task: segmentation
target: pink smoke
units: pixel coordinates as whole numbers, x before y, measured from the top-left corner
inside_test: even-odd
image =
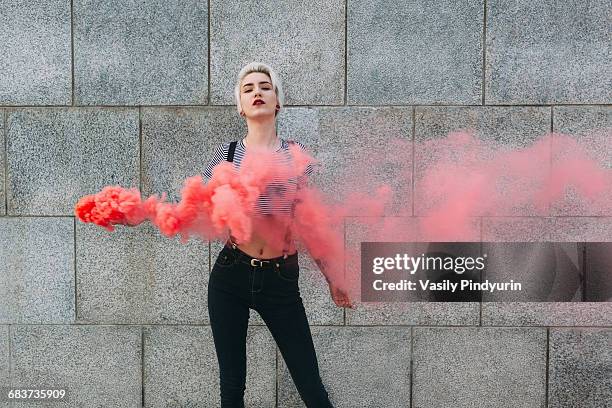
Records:
[[[205,184],[199,175],[185,179],[179,203],[165,203],[166,194],[142,199],[137,189],[124,189],[118,186],[105,187],[100,193],[80,198],[74,212],[82,222],[92,222],[112,231],[114,225],[136,225],[148,219],[168,238],[180,234],[184,243],[192,234],[206,240],[225,239],[230,231],[238,242],[248,242],[254,231],[263,236],[272,248],[282,249],[287,228],[295,240],[305,247],[312,257],[325,262],[328,277],[344,286],[353,300],[359,297],[359,264],[354,262],[345,263],[345,258],[358,259],[359,254],[355,247],[345,246],[344,223],[348,216],[360,225],[366,241],[393,241],[399,236],[416,241],[479,240],[479,232],[474,223],[474,217],[496,215],[549,215],[550,208],[578,199],[582,207],[594,212],[610,213],[612,209],[612,173],[573,138],[562,134],[545,135],[529,147],[512,148],[478,140],[469,132],[453,132],[443,139],[422,142],[414,147],[426,153],[429,160],[419,166],[413,175],[412,162],[396,153],[409,151],[412,147],[402,140],[393,140],[376,152],[354,149],[353,159],[330,185],[339,187],[331,194],[326,194],[314,185],[306,184],[293,196],[279,198],[297,200],[294,219],[276,213],[271,217],[259,217],[255,210],[257,199],[274,179],[301,176],[308,164],[317,164],[313,158],[298,148],[291,148],[295,166],[280,166],[274,152],[245,156],[240,170],[235,171],[232,164],[223,162],[214,169],[212,180]],[[392,219],[396,216],[417,216],[414,230],[406,231]],[[377,167],[393,169],[393,176],[385,181],[372,175]],[[413,211],[413,201],[420,204]],[[414,196],[411,188],[414,179]]]

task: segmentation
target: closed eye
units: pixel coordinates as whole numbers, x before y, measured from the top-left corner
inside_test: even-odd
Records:
[[[266,88],[261,88],[265,90],[270,90],[272,89],[268,87]],[[251,91],[251,89],[247,90],[243,91],[246,93],[247,93]]]

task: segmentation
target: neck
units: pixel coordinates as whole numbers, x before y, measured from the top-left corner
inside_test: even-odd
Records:
[[[276,146],[278,142],[275,126],[275,118],[270,118],[269,120],[261,121],[248,121],[248,132],[244,141],[245,145],[251,147],[272,148]]]

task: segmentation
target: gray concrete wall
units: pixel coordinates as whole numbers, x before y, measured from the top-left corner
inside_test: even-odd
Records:
[[[208,274],[219,244],[167,239],[148,224],[112,233],[75,221],[72,210],[78,198],[110,184],[139,187],[146,195],[167,191],[176,200],[182,179],[202,172],[215,144],[242,136],[247,129],[233,106],[233,80],[242,65],[256,59],[272,64],[284,79],[287,106],[278,118],[279,133],[304,142],[327,168],[317,181],[329,192],[328,175],[339,172],[338,163],[351,152],[342,144],[363,133],[362,145],[374,148],[385,138],[398,135],[414,146],[403,154],[417,171],[427,156],[417,141],[444,137],[449,131],[468,126],[509,146],[521,146],[552,130],[586,138],[594,130],[612,127],[611,9],[609,1],[451,0],[411,2],[350,0],[276,1],[125,0],[41,0],[33,2],[0,1],[0,362],[0,385],[62,385],[70,389],[73,407],[218,407],[218,371],[206,307]],[[375,307],[363,304],[349,311],[334,306],[322,276],[304,256],[300,285],[312,329],[324,381],[336,407],[586,407],[612,407],[612,308],[609,303],[391,303]],[[570,208],[552,208],[547,217],[502,214],[473,218],[484,239],[508,225],[521,226],[527,240],[612,241],[612,214],[590,213]],[[296,407],[303,406],[271,336],[254,311],[248,337],[248,379],[246,399],[248,407]],[[410,225],[426,206],[409,186],[412,215],[396,221]],[[612,163],[612,140],[590,146],[606,163]],[[358,232],[347,219],[347,245],[358,240]]]

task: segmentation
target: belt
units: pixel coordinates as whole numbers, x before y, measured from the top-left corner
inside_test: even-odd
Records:
[[[248,264],[255,267],[268,267],[276,265],[277,266],[288,264],[298,263],[298,256],[296,251],[294,254],[268,259],[261,259],[255,258],[244,252],[238,248],[236,244],[228,240],[225,244],[225,248],[230,250],[236,257],[238,261]]]

